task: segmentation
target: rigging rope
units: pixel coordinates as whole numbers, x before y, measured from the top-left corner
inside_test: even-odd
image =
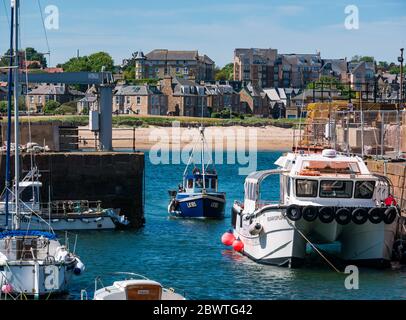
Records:
[[[43,14],[42,10],[42,6],[40,0],[37,0],[38,6],[40,12],[41,20],[43,28],[45,38],[47,47],[47,53],[49,57],[48,65],[51,65],[51,52],[49,43],[48,36],[46,28]]]

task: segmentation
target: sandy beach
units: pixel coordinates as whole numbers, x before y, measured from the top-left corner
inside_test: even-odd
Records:
[[[209,127],[205,129],[205,135],[208,147],[217,150],[221,149],[226,150],[231,149],[244,150],[255,149],[259,151],[273,151],[278,150],[283,151],[291,149],[293,141],[293,129],[289,129],[272,126],[262,127],[252,127],[233,126],[229,127]],[[113,128],[113,147],[131,149],[135,146],[135,150],[149,150],[153,147],[157,147],[168,146],[169,148],[178,147],[183,148],[194,144],[199,137],[199,131],[197,128],[161,127],[152,127],[128,128]],[[79,133],[82,140],[81,148],[94,148],[95,144],[95,140],[94,133],[87,130],[87,127],[81,127]]]

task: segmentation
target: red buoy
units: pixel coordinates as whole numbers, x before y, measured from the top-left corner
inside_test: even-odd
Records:
[[[225,233],[224,233],[221,239],[223,244],[227,246],[232,246],[234,241],[235,241],[235,237],[232,232],[233,231],[229,231]]]
[[[234,250],[238,252],[242,252],[244,249],[244,244],[240,239],[236,239],[233,243],[232,245]]]

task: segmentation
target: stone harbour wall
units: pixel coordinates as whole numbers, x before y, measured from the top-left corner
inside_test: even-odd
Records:
[[[51,200],[77,200],[102,201],[102,208],[108,208],[121,209],[121,213],[128,217],[133,227],[140,227],[145,223],[144,212],[144,153],[88,152],[74,152],[72,153],[45,153],[35,155],[34,162],[42,174],[41,181],[43,185],[41,192],[41,202],[48,202],[50,192]],[[30,170],[30,154],[24,154],[22,158],[22,164],[23,176]],[[2,189],[4,188],[5,164],[5,157],[3,153],[0,165],[1,171],[0,176]]]

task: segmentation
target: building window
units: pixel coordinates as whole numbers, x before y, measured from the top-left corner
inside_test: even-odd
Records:
[[[188,75],[188,69],[186,66],[184,69],[184,75]]]
[[[42,103],[42,96],[39,96],[38,98],[38,102],[41,103]]]
[[[137,105],[140,105],[141,103],[141,97],[137,97]]]
[[[34,103],[34,96],[30,96],[30,103]]]

